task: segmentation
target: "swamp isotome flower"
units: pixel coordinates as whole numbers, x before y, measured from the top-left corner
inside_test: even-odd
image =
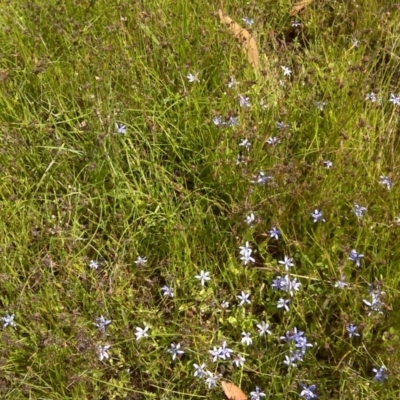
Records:
[[[291,26],[294,27],[300,27],[301,25],[301,23],[299,21],[295,20],[291,22]]]
[[[255,391],[250,392],[250,400],[261,400],[262,397],[266,397],[266,394],[260,390],[261,389],[257,386],[256,385]]]
[[[327,160],[323,161],[323,164],[326,169],[331,169],[333,165],[333,162],[330,160]]]
[[[215,362],[219,359],[225,360],[228,358],[230,358],[232,353],[233,353],[233,350],[227,347],[226,341],[223,341],[222,346],[218,347],[214,346],[212,351],[211,349],[209,352],[213,357],[213,362]]]
[[[251,26],[254,22],[254,20],[250,18],[246,17],[242,18],[242,22],[243,20],[247,25]]]
[[[300,397],[302,397],[307,400],[314,399],[318,398],[319,397],[315,394],[316,386],[314,385],[307,386],[304,384],[300,384],[300,385],[303,389],[300,394]]]
[[[315,223],[319,221],[326,222],[324,218],[323,217],[323,213],[317,209],[316,208],[314,212],[310,214],[313,219],[314,224]]]
[[[294,266],[293,261],[292,263],[293,259],[294,258],[290,258],[285,255],[284,258],[284,260],[280,261],[278,261],[278,264],[283,265],[284,265],[286,271],[289,271],[290,268]]]
[[[364,216],[364,212],[368,210],[366,209],[368,208],[360,206],[358,203],[354,203],[354,208],[353,210],[356,215],[358,218],[362,218]]]
[[[206,366],[204,363],[199,366],[198,364],[194,363],[193,366],[195,369],[194,376],[199,378],[203,378],[203,377],[207,376],[206,367]]]
[[[200,275],[196,275],[195,278],[200,280],[202,286],[204,286],[206,281],[208,281],[212,279],[209,276],[209,272],[205,272],[202,270],[201,269]]]
[[[346,326],[346,330],[347,330],[349,334],[349,338],[352,338],[354,336],[359,336],[361,335],[357,333],[357,329],[358,329],[355,325],[351,324],[350,324]]]
[[[283,75],[286,76],[290,76],[292,72],[289,68],[285,66],[281,66],[282,72],[283,70]]]
[[[265,334],[268,333],[270,336],[272,333],[269,329],[269,324],[268,324],[263,321],[256,325],[258,329],[259,333],[260,338],[261,337]]]
[[[247,360],[242,355],[238,354],[233,360],[232,362],[237,368],[242,367],[243,367],[244,363]]]
[[[224,300],[223,302],[222,300],[221,306],[223,309],[227,309],[231,306],[230,305],[229,301]]]
[[[315,101],[315,106],[318,110],[323,111],[324,107],[328,104],[327,103],[322,101],[317,101],[316,103]]]
[[[365,100],[373,102],[377,102],[380,103],[381,101],[381,99],[373,92],[371,92],[366,94]]]
[[[14,314],[7,314],[6,316],[1,318],[3,322],[3,328],[6,328],[7,326],[16,327],[16,323],[14,321]]]
[[[240,255],[241,255],[240,259],[244,262],[244,265],[246,265],[250,262],[255,262],[255,260],[252,256],[251,258],[252,250],[250,246],[249,247],[249,242],[246,241],[245,246],[241,246],[239,247],[240,251]]]
[[[170,347],[171,348],[166,351],[172,355],[172,360],[175,360],[177,356],[179,356],[182,354],[184,354],[184,351],[181,349],[180,348],[181,344],[180,343],[176,344],[176,345],[172,343],[170,346]]]
[[[148,333],[147,332],[149,328],[148,326],[145,326],[145,328],[136,327],[136,333],[135,331],[136,341],[138,341],[145,337],[148,337]]]
[[[253,213],[252,213],[246,217],[245,222],[249,225],[250,225],[255,221],[255,217]]]
[[[276,238],[274,239],[279,240],[279,236],[281,235],[281,231],[275,227],[272,228],[272,229],[267,232],[269,233],[271,238]]]
[[[261,185],[265,185],[268,181],[272,179],[272,176],[266,176],[264,172],[260,171],[255,181],[251,181],[254,183],[261,184]]]
[[[380,176],[380,180],[379,183],[386,187],[387,190],[390,190],[392,186],[392,182],[390,178],[386,176]]]
[[[400,96],[397,96],[392,93],[390,96],[389,102],[393,103],[395,105],[400,105]]]
[[[217,116],[213,118],[213,121],[214,125],[218,126],[221,125],[225,125],[225,123],[223,121],[221,116]]]
[[[280,140],[276,137],[270,137],[267,141],[268,144],[272,146],[280,143]]]
[[[240,301],[239,306],[242,306],[247,303],[247,304],[251,304],[251,301],[249,300],[250,294],[246,293],[243,290],[240,295],[237,296]]]
[[[143,258],[139,256],[134,262],[137,266],[141,267],[145,266],[146,262],[147,264],[147,259],[148,258],[144,257]]]
[[[108,359],[109,357],[109,353],[108,355],[107,351],[110,347],[110,345],[107,345],[103,346],[99,345],[97,349],[98,355],[100,361],[103,361],[103,359]]]
[[[377,312],[375,313],[383,314],[382,308],[383,308],[385,304],[384,303],[381,299],[380,296],[385,294],[385,292],[382,292],[378,290],[372,290],[370,293],[371,297],[371,301],[366,301],[368,300],[363,299],[363,303],[367,305],[371,310],[368,314],[368,316],[372,314],[372,312]]]
[[[119,123],[115,123],[115,129],[118,134],[124,135],[126,132],[126,125],[121,124]]]
[[[335,283],[334,287],[338,288],[343,289],[348,286],[348,283],[345,282],[345,275],[342,275],[340,279],[340,280]]]
[[[171,288],[166,285],[165,285],[160,289],[163,291],[163,295],[166,297],[170,297],[172,298],[174,297],[174,293],[172,288]]]
[[[249,107],[251,106],[250,102],[249,97],[246,97],[242,95],[239,95],[239,103],[240,107]]]
[[[94,260],[90,260],[89,265],[90,268],[96,270],[98,269],[99,265],[99,263],[98,262]]]
[[[289,128],[289,125],[282,121],[281,122],[277,122],[277,124],[276,125],[278,130],[283,130]]]
[[[242,139],[242,140],[239,144],[240,147],[244,147],[246,150],[250,150],[249,149],[251,145],[252,144],[248,141],[247,137],[246,139]]]
[[[187,76],[188,81],[191,83],[198,82],[200,81],[198,77],[199,72],[197,72],[193,74],[191,73],[190,72]]]
[[[271,283],[271,287],[275,290],[279,290],[289,292],[292,297],[293,297],[294,293],[294,291],[299,291],[300,289],[301,283],[297,281],[297,278],[290,279],[289,275],[285,275],[283,278],[279,276],[275,279],[274,279],[272,285]]]
[[[247,345],[247,346],[252,344],[251,334],[246,332],[242,332],[242,336],[241,343]]]
[[[113,321],[111,320],[107,320],[101,315],[100,317],[95,319],[96,322],[94,324],[100,331],[103,335],[105,333],[106,329],[106,327]]]
[[[388,377],[386,373],[385,372],[385,367],[380,367],[379,369],[375,368],[374,368],[371,370],[375,373],[374,378],[374,380],[379,381],[377,382],[383,383]]]
[[[280,308],[284,308],[287,312],[289,311],[289,307],[288,305],[290,301],[290,299],[286,299],[280,298],[277,303],[277,307],[278,309]]]
[[[349,258],[348,259],[354,262],[355,262],[357,267],[360,267],[361,263],[361,259],[365,256],[364,255],[359,253],[354,249],[352,250],[351,250],[349,254]]]
[[[228,84],[228,88],[232,88],[236,83],[234,77],[231,76],[229,79]]]
[[[213,374],[212,372],[208,371],[207,372],[206,385],[207,385],[209,389],[216,386],[217,385],[217,381],[219,377],[219,376]]]

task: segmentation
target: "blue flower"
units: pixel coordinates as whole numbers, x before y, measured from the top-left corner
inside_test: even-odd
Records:
[[[359,253],[354,249],[350,251],[349,256],[349,260],[355,262],[357,267],[360,267],[361,263],[361,259],[365,256],[364,255]]]
[[[319,221],[325,222],[325,219],[323,217],[323,213],[317,209],[316,208],[314,212],[310,214],[313,219],[314,224],[315,223]]]
[[[359,336],[361,335],[357,333],[357,327],[355,325],[351,324],[350,324],[346,326],[346,330],[348,331],[350,339],[351,338],[354,336]]]
[[[385,372],[385,367],[380,367],[379,369],[373,368],[373,372],[375,373],[374,378],[374,380],[379,381],[377,382],[383,383],[388,377],[386,373]]]
[[[303,389],[300,394],[300,396],[307,400],[319,398],[318,397],[315,393],[316,387],[315,385],[311,385],[307,387],[305,384],[300,384],[300,385]]]

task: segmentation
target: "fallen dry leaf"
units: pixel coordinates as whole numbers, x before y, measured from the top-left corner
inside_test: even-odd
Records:
[[[314,0],[303,0],[294,4],[290,10],[289,13],[290,16],[294,16],[312,2]]]
[[[226,396],[229,400],[247,400],[247,397],[241,389],[237,386],[232,383],[224,381],[221,381],[222,388]]]
[[[249,32],[234,21],[228,16],[223,14],[222,10],[218,11],[221,22],[228,25],[229,29],[233,34],[236,38],[240,40],[242,47],[244,51],[247,55],[248,60],[256,70],[258,70],[259,64],[259,54],[256,42]]]

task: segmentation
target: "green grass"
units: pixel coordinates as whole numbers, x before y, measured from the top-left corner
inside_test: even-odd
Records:
[[[316,0],[297,17],[302,27],[291,27],[290,1],[228,1],[223,11],[241,24],[244,16],[255,19],[250,29],[260,47],[262,70],[255,74],[238,44],[219,20],[217,3],[198,1],[72,1],[31,1],[0,4],[1,43],[0,72],[0,180],[0,318],[14,313],[16,326],[0,329],[0,394],[3,399],[222,399],[221,385],[208,389],[204,378],[194,377],[193,363],[206,364],[208,370],[240,386],[248,395],[257,386],[272,399],[298,399],[302,383],[315,385],[320,399],[394,399],[399,397],[400,330],[399,169],[399,107],[389,102],[390,94],[399,95],[399,7],[395,0],[354,1]],[[282,364],[291,346],[278,338],[297,327],[312,345],[294,369]],[[289,275],[303,284],[293,297],[271,289],[272,280],[286,273],[278,262],[286,255],[295,260]],[[213,363],[209,351],[226,340],[227,346],[247,359],[239,369],[229,359]],[[385,292],[383,313],[368,315],[369,283]],[[238,249],[249,241],[256,262],[243,266]],[[237,127],[215,127],[213,117],[239,116]],[[112,320],[104,335],[93,324],[100,315]],[[348,258],[352,248],[365,255],[359,269]],[[185,354],[173,361],[167,349],[180,342]],[[385,367],[388,378],[384,383],[375,382],[373,368]],[[259,337],[256,326],[263,320],[270,324],[271,335]],[[291,298],[289,313],[276,308],[279,297]],[[211,279],[203,288],[195,277],[202,270],[209,272]],[[240,308],[237,296],[243,291],[251,294],[251,303]],[[98,345],[109,345],[109,359],[98,360]],[[147,325],[149,336],[136,342],[135,329]],[[274,178],[264,185],[253,183],[260,171]],[[322,209],[326,222],[313,223],[310,213]],[[361,336],[349,338],[346,325],[355,323]],[[250,97],[251,108],[239,108],[238,95]],[[242,332],[250,332],[254,343],[248,347],[241,343]],[[361,219],[354,214],[354,202],[368,209]],[[267,233],[275,225],[283,233],[278,242]],[[386,175],[394,182],[390,191],[378,182]],[[344,273],[349,286],[343,289],[333,287]],[[382,99],[381,103],[364,100],[372,90]],[[126,124],[126,135],[116,134],[115,123]],[[163,285],[173,288],[174,298],[163,297]],[[187,74],[198,72],[200,82],[188,83]],[[245,137],[252,143],[248,152],[238,145]],[[265,142],[274,135],[281,140],[275,147]],[[250,226],[243,221],[252,212],[257,220]],[[293,75],[284,78],[281,66],[290,67]],[[148,257],[145,266],[135,265],[137,257]],[[100,262],[97,271],[89,267],[90,259]],[[315,102],[326,102],[323,112],[315,108]],[[290,127],[278,131],[276,123],[282,121]],[[228,89],[229,77],[233,76],[237,84]],[[334,162],[331,170],[323,167],[326,160]],[[228,310],[221,308],[223,300],[231,302]],[[240,152],[246,162],[235,164]]]

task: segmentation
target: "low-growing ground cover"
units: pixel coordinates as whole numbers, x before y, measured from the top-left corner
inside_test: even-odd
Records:
[[[0,225],[1,398],[14,399],[222,399],[221,381],[232,381],[252,399],[394,399],[399,397],[400,280],[398,234],[400,228],[399,183],[399,8],[396,1],[356,1],[315,0],[295,16],[289,16],[291,1],[229,1],[222,10],[254,37],[260,57],[257,71],[218,14],[221,4],[196,0],[96,1],[37,1],[4,1],[1,8],[0,105],[1,148]]]

